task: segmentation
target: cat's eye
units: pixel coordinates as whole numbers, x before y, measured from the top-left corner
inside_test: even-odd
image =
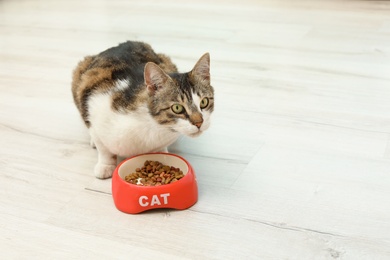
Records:
[[[200,103],[200,108],[203,109],[207,107],[209,103],[209,99],[206,97],[202,99]]]
[[[184,112],[184,107],[182,105],[178,104],[175,104],[171,106],[172,111],[177,114],[180,114]]]

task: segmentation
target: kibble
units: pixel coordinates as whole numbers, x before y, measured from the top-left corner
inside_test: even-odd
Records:
[[[169,184],[177,181],[184,177],[184,175],[180,168],[176,168],[172,166],[164,165],[161,162],[157,161],[146,160],[141,168],[136,168],[134,172],[126,176],[125,177],[125,181],[132,184],[143,186],[157,186]]]

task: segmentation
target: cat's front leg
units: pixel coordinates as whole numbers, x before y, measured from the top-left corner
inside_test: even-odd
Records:
[[[106,151],[103,151],[97,147],[98,153],[98,161],[96,165],[95,164],[94,173],[96,178],[103,179],[110,178],[112,175],[116,167],[116,161],[117,163],[116,155],[111,154]]]
[[[94,172],[96,178],[103,179],[110,178],[112,175],[116,167],[117,161],[117,156],[111,153],[97,138],[93,138],[94,142],[95,145],[98,152],[98,161],[96,165],[95,164]]]

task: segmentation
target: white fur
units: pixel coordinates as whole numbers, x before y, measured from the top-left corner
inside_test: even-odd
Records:
[[[121,91],[127,88],[129,85],[130,84],[129,80],[128,80],[122,79],[124,80],[118,80],[115,85],[115,89]]]
[[[198,111],[202,112],[201,111],[200,107],[201,97],[196,94],[197,93],[192,92],[193,101],[196,106],[198,110]]]
[[[139,154],[148,152],[167,151],[167,147],[178,139],[181,133],[188,136],[198,136],[210,126],[210,112],[200,110],[200,102],[201,98],[194,93],[193,96],[194,101],[203,116],[203,123],[200,129],[193,125],[187,120],[179,119],[174,126],[161,126],[149,115],[147,106],[143,106],[132,112],[113,111],[111,107],[111,93],[97,94],[91,97],[88,104],[89,108],[89,120],[91,123],[90,131],[91,139],[91,143],[95,144],[98,151],[98,162],[95,168],[95,175],[99,178],[110,178],[116,166],[116,155],[124,158]],[[116,89],[123,89],[129,82],[121,81],[116,82]],[[176,130],[172,132],[171,128]]]
[[[127,157],[142,153],[163,150],[177,139],[179,134],[171,131],[166,127],[160,125],[149,115],[147,107],[140,107],[137,111],[126,113],[122,113],[116,112],[111,109],[111,99],[109,95],[105,94],[100,94],[92,97],[89,103],[89,119],[91,123],[90,131],[93,139],[98,138],[105,147],[114,155],[118,155],[122,157]]]

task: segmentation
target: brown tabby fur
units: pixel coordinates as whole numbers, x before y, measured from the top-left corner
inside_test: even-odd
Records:
[[[118,76],[137,68],[131,66],[132,64],[119,59],[106,58],[104,54],[115,48],[115,47],[97,55],[85,57],[77,66],[73,73],[72,90],[74,101],[87,127],[90,127],[90,123],[88,120],[88,109],[87,102],[92,93],[98,93],[107,92],[114,87],[114,83],[118,78]],[[131,54],[137,53],[139,57],[135,61],[134,65],[139,65],[140,63],[153,62],[156,64],[167,73],[177,73],[178,71],[176,65],[172,63],[171,59],[167,56],[163,54],[155,54],[150,45],[146,43],[131,42],[127,42],[120,45],[131,44]],[[127,102],[119,92],[113,98],[113,108],[117,110],[126,107],[129,109],[136,108],[136,104]]]

